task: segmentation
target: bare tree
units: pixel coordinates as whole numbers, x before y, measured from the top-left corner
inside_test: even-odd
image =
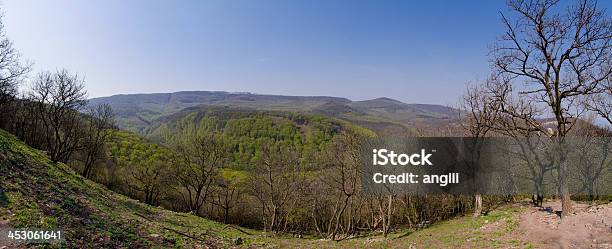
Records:
[[[612,146],[610,140],[612,133],[609,129],[603,129],[597,126],[590,120],[585,120],[577,129],[578,136],[573,139],[573,146],[577,155],[573,159],[577,162],[574,166],[577,173],[575,178],[582,184],[582,188],[585,192],[592,202],[597,198],[600,186],[607,187],[603,184],[605,172],[612,170]]]
[[[216,189],[213,193],[211,203],[221,209],[223,218],[223,223],[229,223],[229,215],[231,210],[238,205],[242,194],[242,185],[244,184],[241,179],[237,179],[240,177],[227,177],[221,176],[216,185]]]
[[[603,119],[608,122],[609,125],[612,125],[612,79],[608,78],[606,82],[601,89],[601,93],[596,94],[592,96],[585,101],[586,106],[590,111],[594,112]]]
[[[102,104],[88,108],[85,118],[86,125],[85,140],[84,138],[83,151],[84,156],[83,163],[83,169],[82,173],[86,178],[90,178],[94,165],[105,156],[104,145],[110,134],[110,129],[114,128],[114,115],[111,107],[107,104]]]
[[[382,221],[381,225],[382,225],[383,236],[386,238],[391,230],[393,211],[393,204],[395,197],[395,195],[389,194],[386,196],[381,196],[376,197],[376,200],[378,204],[380,219]],[[386,204],[385,201],[385,197],[386,197]]]
[[[524,176],[533,182],[534,186],[534,193],[532,197],[534,205],[541,206],[544,198],[544,175],[548,172],[554,169],[554,161],[546,151],[552,133],[538,117],[544,115],[545,111],[532,105],[531,102],[524,98],[518,98],[512,95],[512,86],[509,82],[509,79],[504,77],[491,77],[483,87],[495,103],[492,107],[499,109],[498,114],[499,115],[495,122],[491,123],[493,130],[498,133],[512,139],[513,145],[519,149],[507,151],[514,159],[518,159],[516,163],[520,163],[527,166],[528,175]]]
[[[179,154],[177,179],[184,192],[184,199],[187,204],[190,211],[196,214],[200,212],[201,207],[207,202],[211,192],[211,188],[218,177],[219,171],[224,165],[228,159],[227,148],[223,141],[219,139],[219,135],[215,133],[200,135],[188,140],[186,144],[178,147]]]
[[[559,152],[556,164],[559,177],[559,191],[562,201],[562,217],[572,212],[572,206],[566,182],[567,171],[563,146],[564,138],[574,125],[576,119],[586,111],[579,103],[581,98],[598,93],[601,85],[612,73],[610,58],[612,47],[612,23],[604,11],[598,8],[595,1],[582,0],[564,9],[559,0],[542,0],[538,1],[510,0],[508,6],[514,15],[510,17],[502,14],[502,21],[505,27],[505,33],[492,48],[492,62],[498,73],[509,78],[508,84],[520,86],[517,96],[534,108],[538,108],[554,118],[554,128],[550,137],[559,145]],[[545,133],[550,132],[539,122],[524,120],[530,127]],[[502,111],[514,118],[521,118],[521,114],[513,112],[512,108],[502,105]]]
[[[280,146],[272,141],[264,141],[261,146],[261,154],[250,180],[250,186],[253,196],[259,201],[264,221],[264,230],[275,231],[283,231],[286,223],[286,217],[288,214],[287,206],[294,202],[297,192],[304,180],[304,176],[301,168],[299,155],[293,148]]]
[[[170,182],[169,173],[170,175],[170,170],[167,164],[153,160],[149,161],[144,160],[127,166],[132,167],[131,174],[131,178],[132,182],[128,182],[127,185],[133,190],[142,193],[144,203],[151,205],[157,205],[160,196],[169,189],[168,186]]]
[[[0,110],[3,114],[0,118],[0,126],[3,127],[12,113],[7,110],[9,103],[16,97],[19,84],[21,84],[24,77],[30,70],[30,64],[23,64],[20,60],[20,54],[13,46],[12,42],[6,35],[4,24],[0,13]]]
[[[48,72],[43,72],[38,75],[30,94],[30,100],[35,103],[35,111],[43,126],[45,139],[44,149],[48,151],[52,161],[67,163],[73,153],[79,149],[81,145],[82,134],[79,134],[82,130],[81,114],[77,111],[82,109],[86,103],[86,92],[84,88],[83,81],[78,75],[72,75],[66,70],[59,70],[54,73]]]
[[[327,231],[328,237],[335,241],[338,232],[341,227],[345,228],[344,232],[348,235],[354,232],[355,226],[355,217],[351,216],[345,217],[347,209],[351,211],[351,205],[359,193],[361,176],[361,169],[360,140],[358,136],[347,132],[344,132],[336,137],[328,149],[328,153],[324,159],[325,173],[321,175],[322,181],[331,187],[333,191],[339,193],[338,203],[334,207],[332,219],[328,224]]]
[[[467,136],[474,138],[470,140],[473,144],[468,145],[473,151],[472,156],[478,158],[471,158],[472,162],[478,162],[480,159],[480,152],[483,145],[482,139],[491,133],[495,123],[496,123],[499,115],[499,108],[496,107],[497,103],[492,97],[492,96],[486,93],[486,89],[481,86],[475,85],[468,85],[465,94],[460,103],[460,108],[461,124]],[[474,217],[480,216],[482,212],[482,195],[478,193],[475,194],[474,207]]]

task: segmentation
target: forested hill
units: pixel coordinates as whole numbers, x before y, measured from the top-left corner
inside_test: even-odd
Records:
[[[374,136],[373,131],[339,120],[323,116],[277,111],[261,111],[227,107],[210,107],[206,108],[194,107],[185,109],[172,115],[161,117],[151,124],[142,134],[153,141],[175,147],[191,138],[213,133],[218,134],[216,139],[224,141],[231,148],[232,158],[232,168],[240,170],[250,169],[258,159],[262,143],[273,143],[283,147],[292,147],[304,158],[313,159],[322,152],[335,136],[344,130],[348,130],[366,136]]]
[[[321,96],[291,96],[202,91],[185,91],[187,92],[118,95],[90,99],[90,106],[105,103],[110,105],[116,113],[120,127],[131,131],[142,132],[155,123],[158,118],[171,115],[189,107],[214,106],[221,106],[271,111],[286,111],[324,115],[338,118],[364,126],[378,131],[393,130],[403,130],[414,127],[427,126],[448,122],[455,112],[455,109],[440,105],[410,104],[387,98],[380,98],[363,101],[352,101],[345,98]]]

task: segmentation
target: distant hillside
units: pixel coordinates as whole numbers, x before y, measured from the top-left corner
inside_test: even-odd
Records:
[[[173,114],[156,119],[142,134],[153,141],[163,144],[176,144],[197,134],[202,134],[215,132],[219,133],[219,139],[225,140],[233,154],[229,167],[239,170],[251,169],[261,149],[261,144],[267,141],[284,146],[289,146],[293,148],[309,160],[316,157],[311,153],[320,153],[335,136],[345,129],[367,136],[373,136],[374,132],[344,121],[318,115],[310,115],[292,112],[278,111],[265,111],[242,108],[212,106],[207,108],[195,107],[188,108]]]
[[[176,113],[186,108],[222,106],[260,110],[285,111],[319,114],[338,118],[364,126],[380,132],[404,130],[410,132],[410,128],[428,126],[448,122],[455,110],[451,108],[439,105],[409,104],[387,98],[380,98],[363,101],[352,101],[346,98],[319,96],[290,96],[201,91],[184,91],[186,92],[118,95],[90,99],[90,105],[106,103],[111,105],[116,113],[119,123],[122,128],[142,133],[146,129],[158,118]]]
[[[352,102],[348,104],[349,106],[362,111],[368,115],[374,117],[389,121],[394,121],[403,124],[412,125],[416,125],[420,123],[437,123],[448,120],[454,114],[455,110],[449,107],[438,105],[412,104],[408,104],[389,98],[379,98],[371,100]]]

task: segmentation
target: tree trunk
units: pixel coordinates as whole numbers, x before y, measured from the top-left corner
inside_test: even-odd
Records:
[[[391,195],[390,194],[388,198],[388,202],[387,215],[386,222],[383,222],[383,234],[385,238],[387,237],[390,230],[391,222],[392,210],[393,196]]]
[[[271,231],[276,231],[275,228],[276,230],[277,209],[275,205],[272,205],[272,214],[270,228]]]
[[[568,216],[573,212],[572,202],[570,196],[569,190],[568,189],[567,182],[564,182],[560,184],[559,188],[561,197],[562,209],[561,217],[562,219],[567,217]]]
[[[475,197],[475,205],[473,217],[479,217],[481,215],[482,211],[482,198],[481,194],[476,194]]]
[[[224,216],[223,220],[224,224],[228,224],[229,218],[229,209],[228,207],[224,207]]]
[[[570,198],[570,194],[568,186],[568,177],[566,157],[565,150],[566,152],[566,146],[565,141],[563,136],[558,140],[559,146],[559,164],[558,168],[559,192],[560,197],[561,195],[562,208],[561,219],[566,217],[573,212],[572,202]]]

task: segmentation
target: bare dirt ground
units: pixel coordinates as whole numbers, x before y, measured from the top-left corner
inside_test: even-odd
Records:
[[[544,203],[542,208],[530,207],[520,215],[519,229],[523,241],[529,241],[535,248],[612,248],[612,203],[591,206],[587,204],[574,203],[575,212],[562,221],[559,215],[562,204],[558,201]]]

